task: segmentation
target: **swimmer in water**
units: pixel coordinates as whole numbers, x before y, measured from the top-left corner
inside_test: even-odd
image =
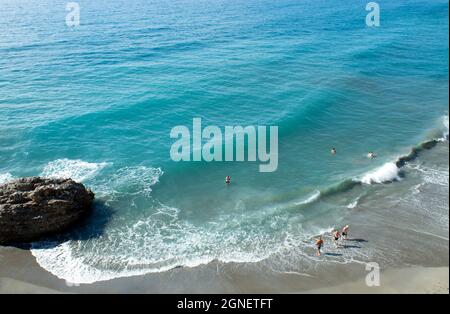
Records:
[[[368,158],[371,159],[375,158],[376,156],[373,152],[369,152],[367,155]]]
[[[317,255],[317,256],[321,256],[321,249],[324,243],[323,238],[322,240],[322,236],[318,236],[320,237],[317,239],[316,239]]]
[[[342,230],[342,237],[345,241],[346,240],[348,239],[349,225],[346,225]]]
[[[226,176],[225,181],[226,184],[230,184],[231,182],[231,177],[230,176]]]
[[[337,153],[336,148],[333,147],[331,150],[331,154],[335,155]]]

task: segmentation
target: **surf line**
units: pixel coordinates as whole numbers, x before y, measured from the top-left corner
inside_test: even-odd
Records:
[[[183,161],[204,161],[208,162],[215,161],[237,161],[241,162],[246,161],[255,162],[259,159],[259,172],[273,172],[277,170],[278,166],[278,126],[225,126],[223,132],[219,126],[209,125],[202,129],[202,123],[201,118],[193,118],[192,133],[188,126],[179,125],[172,128],[170,134],[170,139],[177,139],[172,145],[170,151],[171,159],[176,162]],[[267,137],[269,137],[269,150],[267,150]]]

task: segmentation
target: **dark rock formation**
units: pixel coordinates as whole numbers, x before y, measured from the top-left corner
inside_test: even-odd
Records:
[[[29,242],[37,239],[41,236],[66,230],[71,225],[84,215],[90,211],[94,197],[93,192],[87,189],[81,184],[69,179],[48,179],[37,177],[20,179],[0,186],[0,244],[24,242]]]

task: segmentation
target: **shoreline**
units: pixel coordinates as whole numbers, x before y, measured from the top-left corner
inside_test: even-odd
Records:
[[[334,294],[338,293],[361,294],[402,294],[406,293],[433,294],[449,294],[449,266],[417,266],[382,269],[380,275],[380,287],[370,287],[365,284],[365,278],[367,274],[364,268],[357,264],[339,265],[333,271],[323,272],[319,277],[295,272],[275,273],[270,274],[254,266],[239,268],[229,264],[220,267],[214,263],[197,267],[176,269],[161,273],[115,279],[92,284],[72,285],[56,277],[40,267],[29,251],[10,247],[0,247],[0,261],[3,265],[0,270],[0,294],[49,294],[72,293],[78,294],[91,293],[162,293],[175,294],[192,293],[196,294],[201,293],[211,294],[218,293],[226,294],[231,293],[288,293],[311,294]],[[197,281],[195,287],[189,286],[188,282],[193,279]],[[181,283],[174,289],[170,288],[173,282]]]

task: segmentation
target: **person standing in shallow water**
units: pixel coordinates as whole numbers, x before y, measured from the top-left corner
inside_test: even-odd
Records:
[[[324,242],[322,238],[322,236],[321,236],[317,239],[316,239],[317,255],[317,256],[321,256],[321,249],[323,246]]]
[[[227,185],[231,183],[231,177],[230,176],[226,176],[225,181],[225,182]]]
[[[336,229],[333,234],[334,240],[334,242],[337,248],[339,245],[339,243],[338,242],[341,237],[341,235],[339,231],[339,230]]]
[[[331,150],[331,154],[334,155],[337,153],[336,148],[333,147]]]
[[[342,230],[342,236],[344,240],[347,240],[348,239],[349,225],[346,225]]]

